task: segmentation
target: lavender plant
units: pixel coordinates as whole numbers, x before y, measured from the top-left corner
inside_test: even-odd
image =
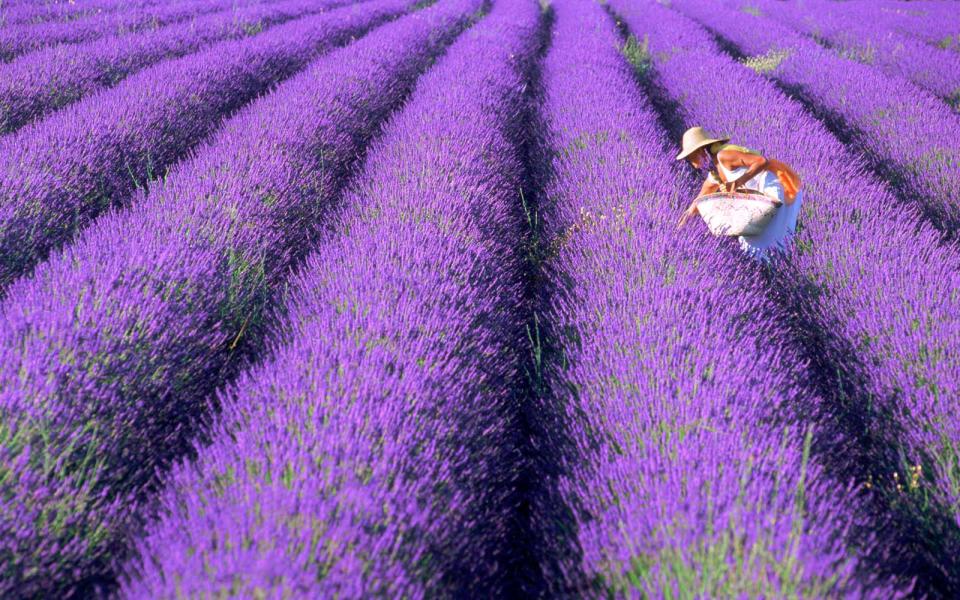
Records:
[[[302,74],[241,112],[204,147],[132,208],[105,216],[71,246],[16,285],[0,309],[0,467],[0,595],[56,595],[77,591],[112,577],[113,561],[124,556],[126,536],[135,524],[155,476],[186,448],[208,406],[202,400],[238,368],[265,300],[322,225],[320,218],[360,150],[390,109],[398,104],[418,74],[467,22],[479,2],[446,2],[411,16],[326,57]],[[367,14],[388,10],[383,4],[367,8]]]
[[[806,410],[817,410],[818,400],[803,384],[808,377],[775,307],[764,296],[759,275],[744,259],[707,235],[676,231],[676,216],[695,184],[677,171],[653,110],[633,80],[612,21],[599,5],[557,0],[553,42],[544,67],[544,111],[552,176],[543,193],[551,200],[544,215],[549,296],[546,317],[562,358],[547,372],[557,409],[535,410],[535,414],[561,413],[555,424],[543,423],[551,448],[566,448],[561,489],[573,522],[554,526],[553,507],[540,507],[545,531],[574,530],[581,554],[554,577],[556,595],[638,597],[822,597],[892,589],[854,577],[860,550],[844,536],[858,518],[859,501],[849,486],[830,479],[808,455]]]
[[[384,0],[296,20],[243,40],[221,42],[197,54],[165,62],[130,77],[116,87],[96,93],[62,111],[0,139],[0,288],[30,269],[110,207],[127,205],[133,192],[158,176],[218,127],[224,116],[303,68],[315,57],[380,23],[401,14],[411,5],[407,0]]]
[[[128,10],[140,10],[163,3],[159,0],[132,0],[128,2],[119,2],[115,0],[85,0],[81,3],[59,2],[35,2],[30,0],[11,2],[7,0],[0,9],[0,25],[35,24],[44,23],[52,21],[74,21],[97,15],[107,15]]]
[[[114,14],[92,16],[88,18],[66,22],[54,22],[38,24],[14,25],[0,29],[0,63],[6,62],[26,53],[56,44],[70,44],[96,40],[102,37],[158,28],[163,25],[176,23],[230,7],[232,3],[225,0],[203,0],[198,2],[183,2]]]
[[[878,171],[910,200],[918,202],[937,227],[953,238],[960,230],[960,147],[956,142],[960,133],[960,118],[941,102],[904,81],[884,75],[876,69],[840,58],[786,28],[764,17],[735,18],[734,14],[712,3],[695,0],[684,0],[675,4],[678,9],[706,22],[731,21],[719,34],[729,40],[748,56],[746,65],[800,93],[840,129],[854,147],[861,148]]]
[[[803,6],[765,0],[750,0],[760,13],[814,38],[846,58],[874,66],[889,76],[902,77],[948,102],[956,110],[960,110],[960,62],[949,51],[878,26],[874,16],[877,11],[875,7],[854,4],[847,6],[819,1],[806,2]],[[960,18],[955,12],[953,19],[955,31],[960,33]]]
[[[955,52],[960,50],[960,18],[957,14],[955,5],[948,1],[932,1],[921,4],[892,1],[867,2],[862,0],[849,2],[850,8],[858,12],[862,12],[864,7],[874,8],[868,18],[879,26],[900,32],[933,46]]]
[[[114,0],[97,0],[85,1],[80,4],[73,3],[53,2],[38,3],[30,0],[6,0],[0,7],[0,26],[24,24],[37,24],[52,21],[73,21],[96,15],[110,14],[118,11],[142,9],[157,4],[158,0],[135,0],[128,2],[118,2]]]
[[[777,281],[789,289],[799,335],[817,345],[812,351],[841,389],[835,392],[847,413],[834,416],[835,423],[858,418],[857,434],[873,445],[833,456],[838,462],[868,478],[863,464],[881,465],[874,481],[862,481],[884,495],[888,511],[906,510],[914,514],[909,526],[935,532],[886,566],[894,570],[911,568],[911,561],[925,560],[944,586],[952,586],[957,541],[960,439],[960,423],[955,419],[960,353],[955,346],[960,340],[959,295],[944,291],[960,289],[960,260],[954,247],[941,245],[937,232],[923,222],[916,213],[900,205],[858,159],[795,102],[721,52],[707,33],[692,22],[652,3],[639,8],[617,0],[611,4],[635,35],[645,40],[656,78],[668,96],[679,102],[680,114],[685,123],[702,125],[795,166],[804,181],[806,202],[797,241],[788,259],[776,268]],[[729,94],[730,89],[749,90],[750,94]]]
[[[255,35],[272,26],[341,4],[340,0],[322,2],[294,0],[277,4],[227,10],[194,19],[188,25],[177,24],[142,33],[111,37],[84,44],[58,45],[29,54],[0,67],[0,134],[12,132],[26,124],[98,90],[115,85],[129,75],[163,60],[188,55],[218,41]]]
[[[512,135],[523,99],[523,72],[536,51],[539,6],[528,0],[498,1],[482,22],[466,33],[421,81],[402,112],[392,118],[370,151],[362,176],[352,184],[333,228],[290,286],[283,318],[273,335],[284,342],[270,360],[248,372],[225,394],[223,415],[214,428],[212,445],[198,449],[199,460],[177,467],[163,496],[162,518],[139,544],[143,556],[123,590],[126,597],[237,594],[265,593],[315,597],[503,597],[506,555],[515,502],[511,490],[518,472],[512,392],[524,359],[514,348],[522,334],[519,237],[525,227],[519,201],[522,167]],[[223,543],[227,540],[250,540],[246,547]]]

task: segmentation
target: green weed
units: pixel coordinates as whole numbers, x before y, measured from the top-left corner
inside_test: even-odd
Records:
[[[767,54],[744,58],[742,63],[749,68],[761,75],[767,75],[774,71],[791,55],[791,51],[786,49],[772,49]]]
[[[649,36],[645,34],[642,42],[638,41],[636,37],[632,35],[628,37],[623,49],[623,54],[640,76],[647,76],[653,67],[653,63],[652,56],[649,49]]]

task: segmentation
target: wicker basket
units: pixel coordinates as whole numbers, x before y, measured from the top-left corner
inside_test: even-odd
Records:
[[[700,198],[697,203],[698,210],[712,234],[720,236],[754,236],[762,233],[782,205],[779,201],[759,193],[729,193],[725,192],[706,195]]]

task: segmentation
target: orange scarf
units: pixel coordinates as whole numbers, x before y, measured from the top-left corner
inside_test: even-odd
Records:
[[[791,201],[795,199],[800,189],[801,181],[799,177],[793,169],[786,164],[778,160],[767,158],[767,169],[773,172],[777,177],[781,183],[787,198]]]

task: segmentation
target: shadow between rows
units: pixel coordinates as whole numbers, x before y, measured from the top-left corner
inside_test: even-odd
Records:
[[[562,382],[564,352],[557,335],[547,317],[552,298],[567,292],[554,286],[545,265],[547,240],[543,239],[542,224],[552,218],[551,202],[543,191],[553,176],[551,164],[552,148],[543,133],[548,130],[541,111],[545,98],[542,69],[544,59],[552,44],[553,8],[544,5],[540,33],[540,46],[536,60],[528,69],[524,108],[513,134],[525,167],[518,205],[526,224],[526,234],[517,241],[517,252],[523,256],[522,282],[524,326],[517,334],[516,347],[527,352],[523,376],[516,384],[515,393],[518,422],[517,437],[522,466],[516,489],[517,516],[513,532],[511,576],[506,598],[581,597],[588,593],[588,585],[582,570],[582,552],[579,546],[576,520],[573,511],[561,495],[560,482],[566,476],[565,465],[576,461],[576,447],[571,437],[561,394],[553,387]]]

